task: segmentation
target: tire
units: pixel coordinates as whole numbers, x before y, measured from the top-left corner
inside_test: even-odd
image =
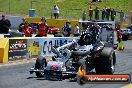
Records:
[[[114,50],[118,48],[118,44],[114,44]]]
[[[47,64],[46,59],[44,58],[37,58],[35,65],[35,69],[45,69],[43,68],[47,66]],[[43,73],[41,72],[35,72],[37,77],[39,78],[43,77]]]
[[[77,83],[80,85],[84,85],[86,82],[86,78],[83,76],[81,76],[77,75]]]
[[[53,36],[55,37],[63,37],[63,35],[59,33],[58,33]]]
[[[94,60],[95,70],[97,74],[113,74],[115,70],[116,58],[115,52],[114,52],[113,48],[105,47],[102,51],[102,52],[99,58],[96,58],[95,62]]]

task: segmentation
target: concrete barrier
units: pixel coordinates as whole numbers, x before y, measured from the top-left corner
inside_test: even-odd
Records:
[[[9,43],[9,39],[5,38],[1,38],[0,41],[0,63],[3,63],[8,62],[8,55]]]
[[[49,56],[53,55],[52,51],[51,50],[51,46],[52,46],[56,47],[61,46],[66,43],[73,41],[73,39],[79,39],[74,37],[70,38],[63,38],[65,37],[61,38],[63,37],[59,38],[60,37],[56,38],[58,37],[54,38],[56,37],[48,38],[49,37],[34,38],[26,38],[28,37],[24,38],[25,37],[21,38],[23,37],[19,38],[14,38],[4,39],[3,37],[2,41],[8,41],[6,42],[2,42],[4,43],[0,45],[3,48],[0,48],[1,52],[0,52],[2,56],[0,57],[0,61],[1,63],[10,61],[14,60],[25,59],[30,59],[27,57],[34,58],[35,58],[39,56],[40,55],[45,56]],[[6,46],[4,46],[2,45],[5,45]]]

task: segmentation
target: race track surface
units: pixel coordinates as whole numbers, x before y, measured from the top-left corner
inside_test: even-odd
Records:
[[[75,82],[70,82],[69,80],[57,81],[50,80],[46,80],[43,78],[36,78],[35,74],[31,75],[29,73],[29,69],[33,66],[34,62],[32,62],[28,63],[15,65],[4,66],[0,66],[0,88],[124,88],[122,87],[128,85],[126,84],[86,84],[82,86],[79,85]],[[132,41],[130,40],[124,42],[125,48],[125,50],[123,51],[118,51],[116,50],[117,61],[116,70],[115,74],[130,74],[132,77]],[[128,88],[132,88],[132,85],[131,87]]]

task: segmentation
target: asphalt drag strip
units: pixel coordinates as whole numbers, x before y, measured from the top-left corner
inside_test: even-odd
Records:
[[[11,63],[5,64],[7,65],[1,64],[0,65],[0,88],[54,88],[52,87],[57,88],[132,88],[132,81],[131,84],[86,84],[82,86],[78,84],[76,83],[78,82],[72,82],[68,80],[59,81],[53,80],[48,80],[44,78],[36,78],[35,74],[31,75],[30,75],[29,71],[30,69],[34,64],[34,59],[32,62],[32,60],[30,61],[25,63],[21,63],[19,64],[15,63],[15,65]],[[125,47],[124,51],[120,51],[116,50],[116,53],[117,61],[115,74],[130,74],[132,78],[132,41],[130,40],[123,42],[125,46]]]

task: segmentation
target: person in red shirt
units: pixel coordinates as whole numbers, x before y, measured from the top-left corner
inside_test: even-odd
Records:
[[[42,16],[41,23],[39,23],[38,35],[37,33],[36,37],[48,36],[47,35],[49,26],[46,24],[46,19],[43,17]]]
[[[118,41],[120,44],[120,42],[122,39],[122,32],[121,31],[120,26],[119,24],[116,28]]]
[[[29,25],[28,22],[25,22],[25,24],[21,26],[22,32],[24,33],[25,37],[32,37],[32,29]]]

